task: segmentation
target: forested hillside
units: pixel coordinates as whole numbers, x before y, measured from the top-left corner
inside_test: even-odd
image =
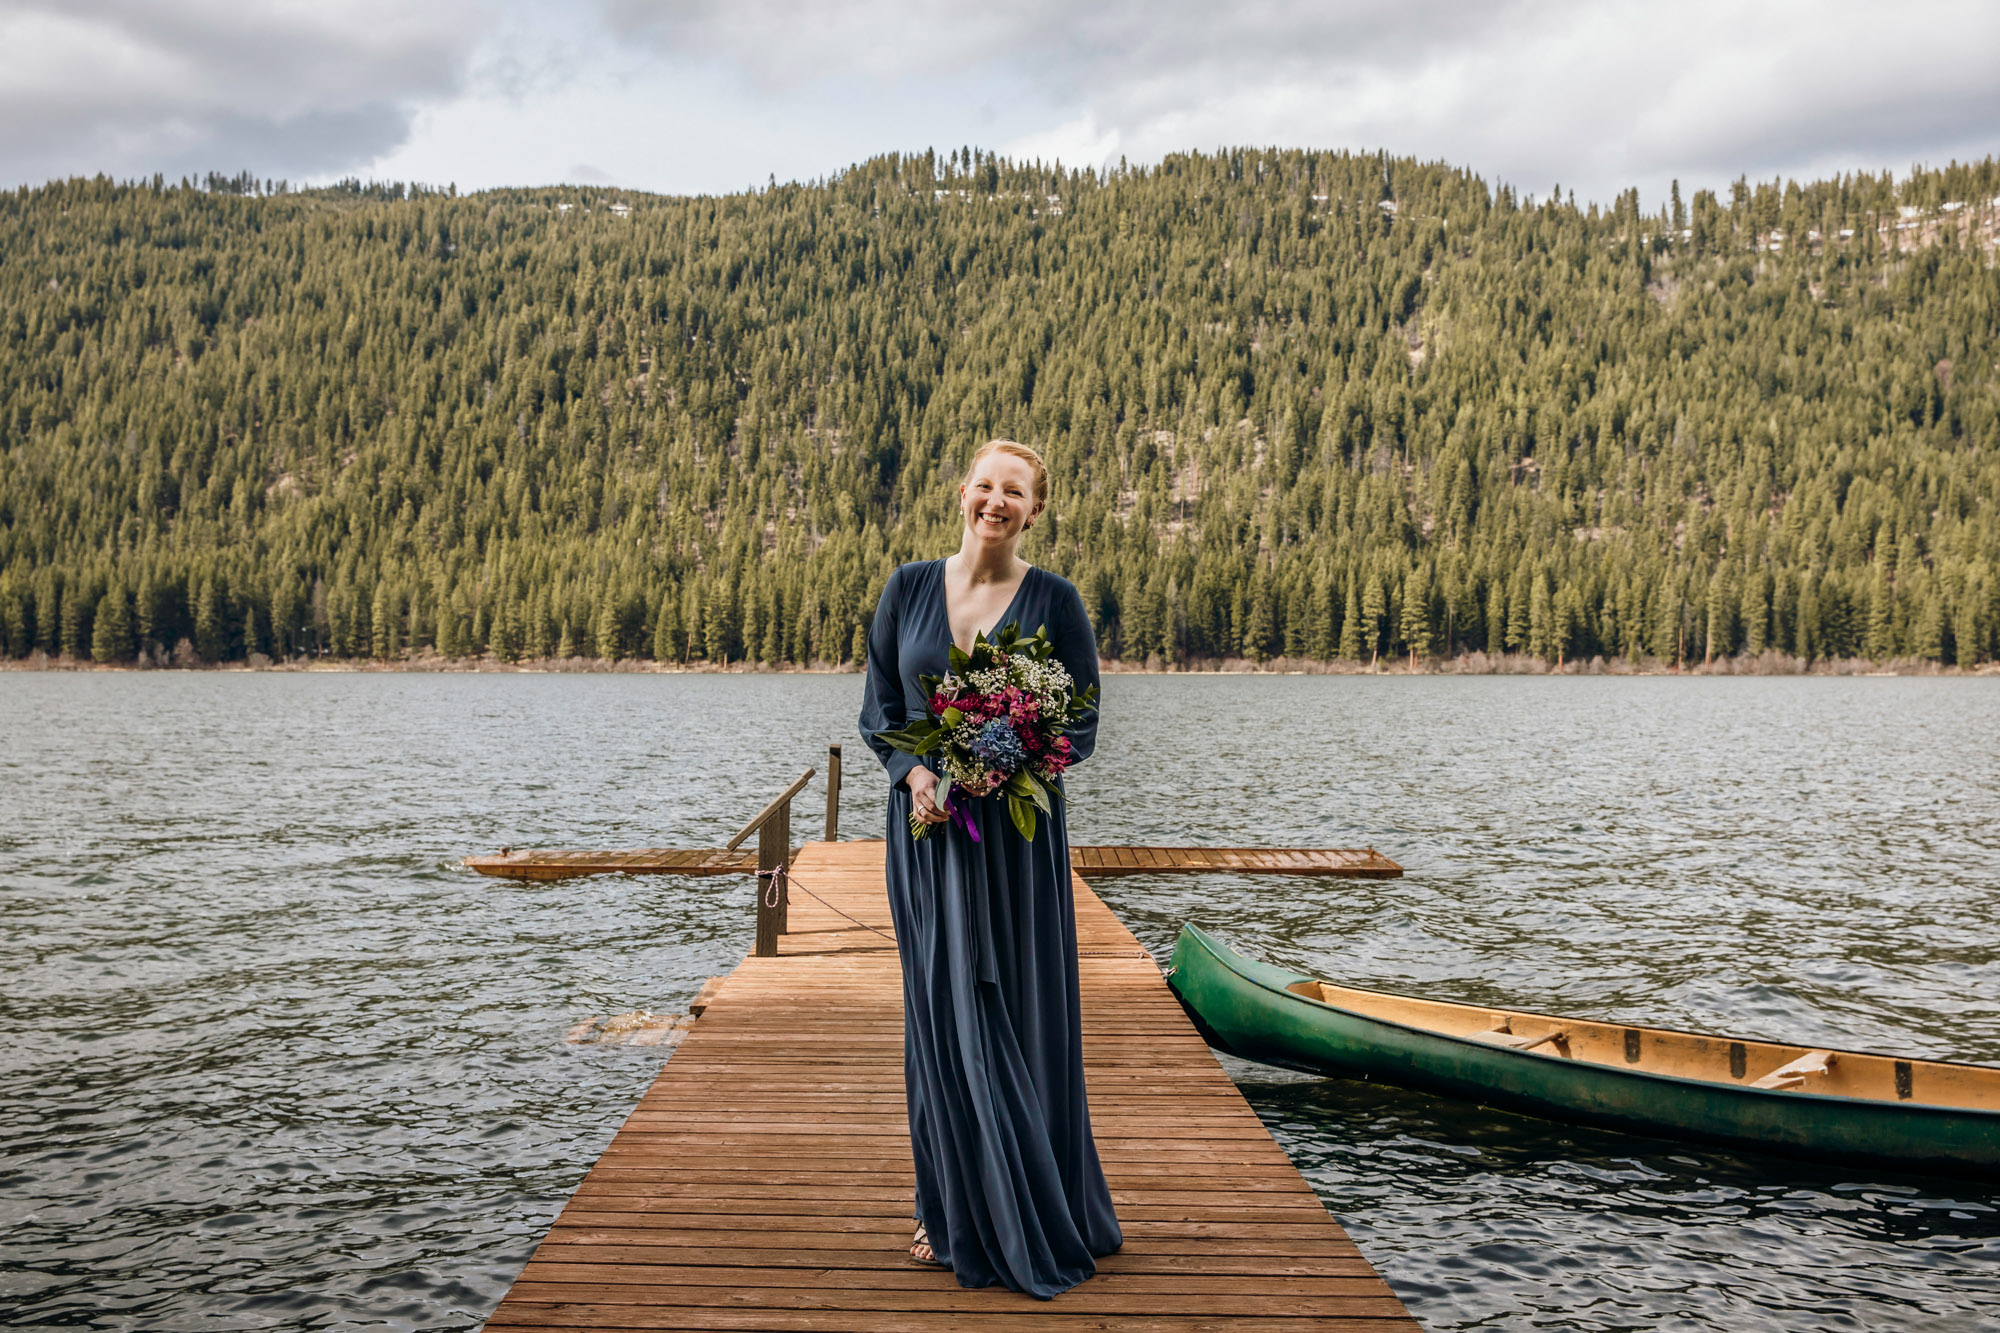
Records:
[[[831,662],[853,660],[879,584],[895,563],[956,548],[953,483],[972,447],[996,434],[1033,442],[1051,460],[1055,495],[1023,553],[1079,584],[1110,655],[1133,659],[1421,657],[1475,651],[1693,662],[1735,653],[1985,662],[2000,654],[2000,292],[1994,247],[2000,165],[1699,193],[1654,212],[1521,199],[1460,169],[1367,155],[1241,151],[1104,174],[1047,171],[975,153],[877,158],[823,183],[696,199],[571,189],[457,195],[395,186],[291,192],[239,178],[189,185],[72,182],[0,196],[0,652],[114,660],[435,654]]]

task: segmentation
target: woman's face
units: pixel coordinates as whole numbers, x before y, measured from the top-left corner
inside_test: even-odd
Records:
[[[961,510],[967,531],[983,542],[1012,545],[1030,526],[1039,509],[1034,500],[1032,467],[1024,460],[1002,452],[993,452],[978,460],[969,478],[960,485]]]

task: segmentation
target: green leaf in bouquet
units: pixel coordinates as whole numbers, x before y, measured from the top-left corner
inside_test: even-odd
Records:
[[[930,755],[946,742],[950,735],[950,729],[933,722],[929,731],[911,752],[921,757]]]
[[[947,774],[941,777],[936,790],[935,801],[936,806],[941,810],[945,808],[951,794],[953,785],[951,777]]]
[[[1034,803],[1009,793],[1007,800],[1010,815],[1016,828],[1026,840],[1032,841],[1036,836],[1037,818]]]
[[[951,672],[955,674],[962,674],[969,669],[971,660],[969,655],[957,647],[956,642],[948,644],[948,660]]]
[[[950,707],[943,712],[941,720],[944,726],[951,728],[955,728],[963,722],[964,718],[962,711],[955,707]]]
[[[897,750],[914,754],[925,753],[921,748],[939,729],[937,723],[927,718],[898,729],[876,733],[877,738],[883,740]]]
[[[1036,777],[1022,769],[1011,775],[1003,785],[1005,790],[1012,796],[1029,800],[1044,813],[1050,813],[1051,809],[1046,788]]]

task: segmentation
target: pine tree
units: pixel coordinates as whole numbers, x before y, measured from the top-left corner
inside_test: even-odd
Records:
[[[86,587],[73,585],[65,588],[60,613],[60,651],[63,659],[78,660],[84,656],[91,639],[90,621],[93,604]]]
[[[1664,662],[1671,662],[1677,670],[1683,664],[1683,603],[1679,589],[1671,578],[1664,578],[1657,581],[1649,622],[1650,633],[1649,648],[1654,657]]]
[[[618,605],[608,593],[600,597],[593,635],[596,658],[615,662],[624,656],[623,638]]]
[[[1272,588],[1264,567],[1260,562],[1252,576],[1247,621],[1243,634],[1243,647],[1247,656],[1259,663],[1267,661],[1273,656],[1273,641],[1276,636],[1276,618]]]
[[[1580,645],[1585,617],[1581,592],[1573,583],[1564,582],[1554,596],[1554,623],[1553,644],[1557,669],[1561,669],[1570,656]]]
[[[91,658],[100,663],[123,661],[132,657],[135,651],[130,612],[124,591],[115,586],[106,590],[96,606],[92,629]]]
[[[1745,651],[1754,656],[1764,653],[1769,643],[1770,611],[1762,571],[1753,571],[1743,580],[1741,610]]]
[[[1428,606],[1429,597],[1428,571],[1420,568],[1411,571],[1405,578],[1402,591],[1398,633],[1409,655],[1413,670],[1421,659],[1430,656],[1431,640]]]
[[[1895,601],[1884,563],[1878,559],[1873,566],[1869,582],[1863,650],[1868,657],[1878,662],[1887,660],[1896,654],[1895,627]]]
[[[1356,579],[1351,571],[1346,580],[1346,593],[1338,651],[1339,658],[1350,661],[1357,661],[1362,657],[1364,650],[1361,601]]]
[[[385,661],[401,656],[401,643],[398,621],[399,615],[399,600],[386,582],[377,582],[370,611],[372,655],[377,659]]]
[[[1365,649],[1373,666],[1379,661],[1384,618],[1386,611],[1386,595],[1379,576],[1372,571],[1367,577],[1362,597],[1359,615]]]
[[[680,597],[679,590],[669,585],[661,594],[656,614],[652,650],[652,658],[660,663],[681,661],[681,648]]]
[[[1527,652],[1533,656],[1530,575],[1530,567],[1525,563],[1516,565],[1508,591],[1508,616],[1504,640],[1505,647],[1512,652]]]
[[[25,597],[10,575],[0,574],[0,649],[7,657],[26,657],[31,650],[31,638]]]
[[[1963,668],[1973,667],[1983,660],[1981,649],[1981,634],[1975,602],[1969,591],[1958,600],[1952,620],[1953,628],[1955,664]]]
[[[1555,662],[1559,655],[1556,620],[1547,572],[1538,572],[1530,578],[1527,652],[1530,656],[1546,662]]]
[[[193,622],[193,647],[202,660],[210,662],[222,661],[227,655],[229,647],[221,592],[213,578],[204,578],[199,585]]]
[[[1719,656],[1731,656],[1734,650],[1734,614],[1735,592],[1726,569],[1719,566],[1712,575],[1708,589],[1706,631],[1704,643],[1704,661],[1708,662]]]

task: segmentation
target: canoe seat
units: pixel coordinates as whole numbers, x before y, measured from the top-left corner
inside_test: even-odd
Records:
[[[1567,1032],[1560,1030],[1552,1031],[1536,1038],[1513,1033],[1506,1026],[1470,1034],[1470,1039],[1524,1051],[1537,1049],[1547,1045],[1553,1045],[1556,1053],[1568,1058]]]
[[[1809,1075],[1826,1076],[1837,1058],[1831,1051],[1816,1050],[1794,1059],[1752,1082],[1749,1086],[1770,1090],[1794,1090],[1804,1086]]]

